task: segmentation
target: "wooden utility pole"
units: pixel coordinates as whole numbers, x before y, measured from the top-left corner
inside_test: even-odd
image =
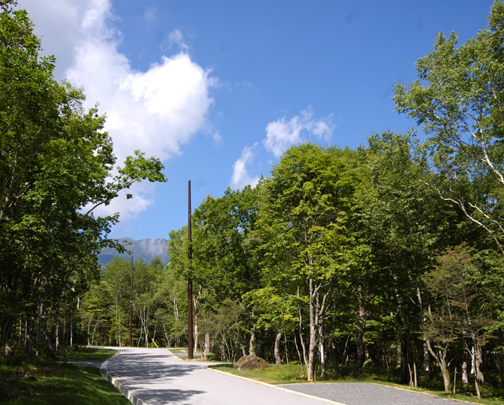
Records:
[[[191,182],[189,179],[188,184],[188,237],[189,245],[188,252],[189,266],[188,270],[189,274],[188,285],[188,359],[193,359],[193,315],[192,311],[193,307],[192,281],[191,274],[192,251],[192,247],[191,214]]]
[[[132,329],[132,322],[133,302],[133,255],[131,258],[131,266],[130,287],[130,301],[129,322],[129,346],[133,348]]]

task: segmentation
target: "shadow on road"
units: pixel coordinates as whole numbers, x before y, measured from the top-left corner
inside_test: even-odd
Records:
[[[121,385],[121,391],[128,397],[128,391],[133,392],[136,397],[147,403],[154,405],[165,403],[186,403],[191,397],[207,392],[200,390],[188,390],[165,388],[160,388],[165,384],[176,378],[185,376],[202,369],[202,365],[188,363],[174,364],[167,364],[165,356],[160,357],[158,353],[131,353],[123,352],[108,363],[108,371]]]
[[[205,391],[191,390],[165,389],[161,389],[155,390],[150,389],[148,390],[138,390],[134,393],[139,396],[142,400],[150,405],[154,405],[170,403],[185,403],[182,401],[186,401],[192,396],[205,393]]]
[[[109,363],[108,369],[110,373],[116,377],[128,376],[128,381],[134,384],[136,380],[144,382],[147,380],[151,383],[155,384],[157,379],[163,379],[165,382],[167,378],[182,376],[192,373],[193,371],[201,368],[200,366],[188,364],[178,365],[170,364],[168,368],[167,363],[157,360],[153,355],[133,354],[122,354]]]

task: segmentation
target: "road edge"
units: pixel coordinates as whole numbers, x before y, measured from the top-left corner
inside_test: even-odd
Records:
[[[318,400],[335,405],[348,405],[343,403],[342,403],[311,395],[291,390],[283,388],[282,387],[267,383],[249,378],[230,373],[219,370],[209,367],[206,369],[219,373],[238,378],[258,384],[270,387],[275,389],[305,397]]]
[[[126,388],[119,380],[111,375],[108,370],[108,363],[121,353],[118,352],[109,358],[101,364],[100,369],[101,375],[107,379],[113,385],[126,397],[126,399],[134,405],[149,405],[139,398],[133,393]]]

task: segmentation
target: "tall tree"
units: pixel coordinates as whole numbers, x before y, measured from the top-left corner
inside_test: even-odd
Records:
[[[264,266],[270,273],[279,268],[276,258],[289,258],[288,278],[298,281],[300,286],[306,282],[309,308],[309,322],[310,334],[309,339],[307,379],[312,382],[315,377],[315,364],[317,353],[317,347],[323,336],[322,331],[328,306],[337,294],[338,288],[337,284],[356,260],[353,256],[356,237],[349,223],[350,213],[354,191],[359,178],[358,172],[350,164],[350,151],[331,148],[325,149],[309,143],[293,147],[286,151],[279,162],[272,170],[272,178],[264,180],[259,224],[263,234]]]
[[[423,180],[437,191],[441,198],[458,206],[468,219],[484,229],[493,240],[499,250],[503,255],[504,225],[502,221],[502,197],[504,193],[504,148],[502,140],[504,136],[504,94],[502,90],[504,83],[504,6],[501,0],[496,0],[491,9],[488,28],[480,31],[476,37],[459,46],[457,35],[453,32],[448,38],[440,32],[435,41],[434,50],[416,62],[418,79],[407,87],[402,84],[397,84],[393,93],[397,111],[415,119],[427,135],[427,139],[417,148],[417,152],[430,174],[429,178]]]
[[[53,79],[54,57],[39,58],[40,41],[33,33],[33,25],[24,10],[14,10],[15,1],[3,0],[0,4],[0,266],[0,304],[1,346],[4,347],[17,317],[32,318],[38,312],[38,333],[45,336],[49,350],[53,353],[46,328],[46,316],[55,311],[66,289],[86,286],[88,280],[99,271],[95,255],[104,245],[115,245],[107,236],[111,225],[117,222],[118,214],[106,217],[96,217],[93,212],[98,206],[109,204],[120,192],[139,180],[165,181],[161,162],[154,158],[146,158],[139,150],[114,172],[115,159],[110,138],[103,130],[105,119],[95,108],[85,112],[82,105],[84,97],[82,91],[72,88],[68,83],[59,84]]]

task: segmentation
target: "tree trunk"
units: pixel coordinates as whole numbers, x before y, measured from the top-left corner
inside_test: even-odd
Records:
[[[423,363],[424,370],[428,372],[429,370],[429,354],[426,343],[424,341],[423,346],[423,350],[424,354]]]
[[[274,350],[275,364],[280,365],[281,363],[280,349],[280,345],[282,334],[282,330],[281,330],[276,333],[276,334]]]
[[[313,280],[312,276],[310,274],[309,281],[309,313],[310,323],[309,328],[310,332],[309,339],[308,357],[307,380],[312,383],[315,379],[315,362],[316,348],[317,338],[316,333],[315,314],[315,310]]]
[[[145,336],[146,348],[148,348],[148,324],[147,315],[145,315],[146,320],[145,321],[145,328],[144,326]]]
[[[299,363],[301,367],[302,371],[302,376],[299,378],[305,378],[305,370],[304,366],[306,366],[306,363],[304,363],[300,353],[299,348],[297,343],[297,339],[295,333],[294,335],[294,341],[295,345],[299,360]]]
[[[356,334],[357,356],[356,363],[354,371],[354,375],[360,375],[362,368],[365,358],[365,347],[363,339],[364,334],[365,330],[365,310],[363,306],[359,304],[359,316]]]
[[[199,336],[198,309],[198,301],[195,295],[193,298],[193,303],[194,323],[194,348],[196,352],[198,351],[199,343]]]
[[[256,355],[255,348],[256,348],[255,345],[256,338],[255,333],[256,329],[256,325],[254,322],[251,332],[249,344],[249,354],[252,355]]]
[[[440,366],[443,378],[444,385],[444,389],[446,393],[449,393],[450,391],[450,380],[449,376],[448,369],[446,362],[444,360],[441,362],[441,366]]]
[[[299,333],[300,343],[302,348],[304,365],[307,370],[308,366],[308,363],[306,353],[306,349],[303,336],[302,333],[302,321],[303,317],[302,316],[302,312],[300,306],[298,306],[299,322]],[[297,293],[298,299],[300,295],[299,290],[299,285],[297,288]],[[300,359],[300,363],[303,364],[303,361],[302,363]],[[304,371],[303,374],[304,376]]]
[[[55,350],[57,351],[59,347],[59,325],[57,321],[55,321]]]
[[[433,350],[431,344],[430,339],[426,339],[427,346],[430,353],[434,359],[441,370],[443,378],[445,392],[448,393],[450,392],[450,382],[448,370],[448,366],[446,362],[446,358],[449,344],[446,344],[444,348],[440,348],[437,355]]]
[[[45,340],[47,346],[47,350],[49,354],[50,357],[53,358],[55,357],[55,350],[51,340],[51,337],[47,330],[47,319],[44,313],[42,316],[42,328]]]
[[[469,384],[467,368],[467,363],[465,360],[462,364],[462,381],[464,385],[468,385]]]
[[[417,387],[418,385],[417,369],[416,365],[416,361],[415,358],[413,362],[414,378],[414,386]]]
[[[285,353],[286,363],[288,366],[289,362],[288,350],[287,339],[287,335],[285,332],[284,337],[284,343]]]
[[[39,303],[38,308],[38,318],[37,329],[36,352],[36,356],[39,356],[40,354],[40,342],[41,332],[42,314],[43,304],[41,303]]]
[[[205,333],[205,345],[204,349],[205,359],[205,361],[207,357],[210,352],[210,332],[207,330]]]
[[[482,361],[481,351],[481,347],[477,344],[477,339],[473,339],[474,346],[473,347],[474,356],[475,374],[475,388],[477,395],[478,398],[481,398],[481,395],[479,387],[479,382],[483,383],[484,381],[483,373],[480,370],[480,365]]]
[[[318,331],[319,341],[318,350],[320,357],[320,364],[322,368],[321,373],[321,378],[325,378],[326,376],[326,355],[325,353],[324,338],[323,323],[320,319],[319,322],[319,326]]]

